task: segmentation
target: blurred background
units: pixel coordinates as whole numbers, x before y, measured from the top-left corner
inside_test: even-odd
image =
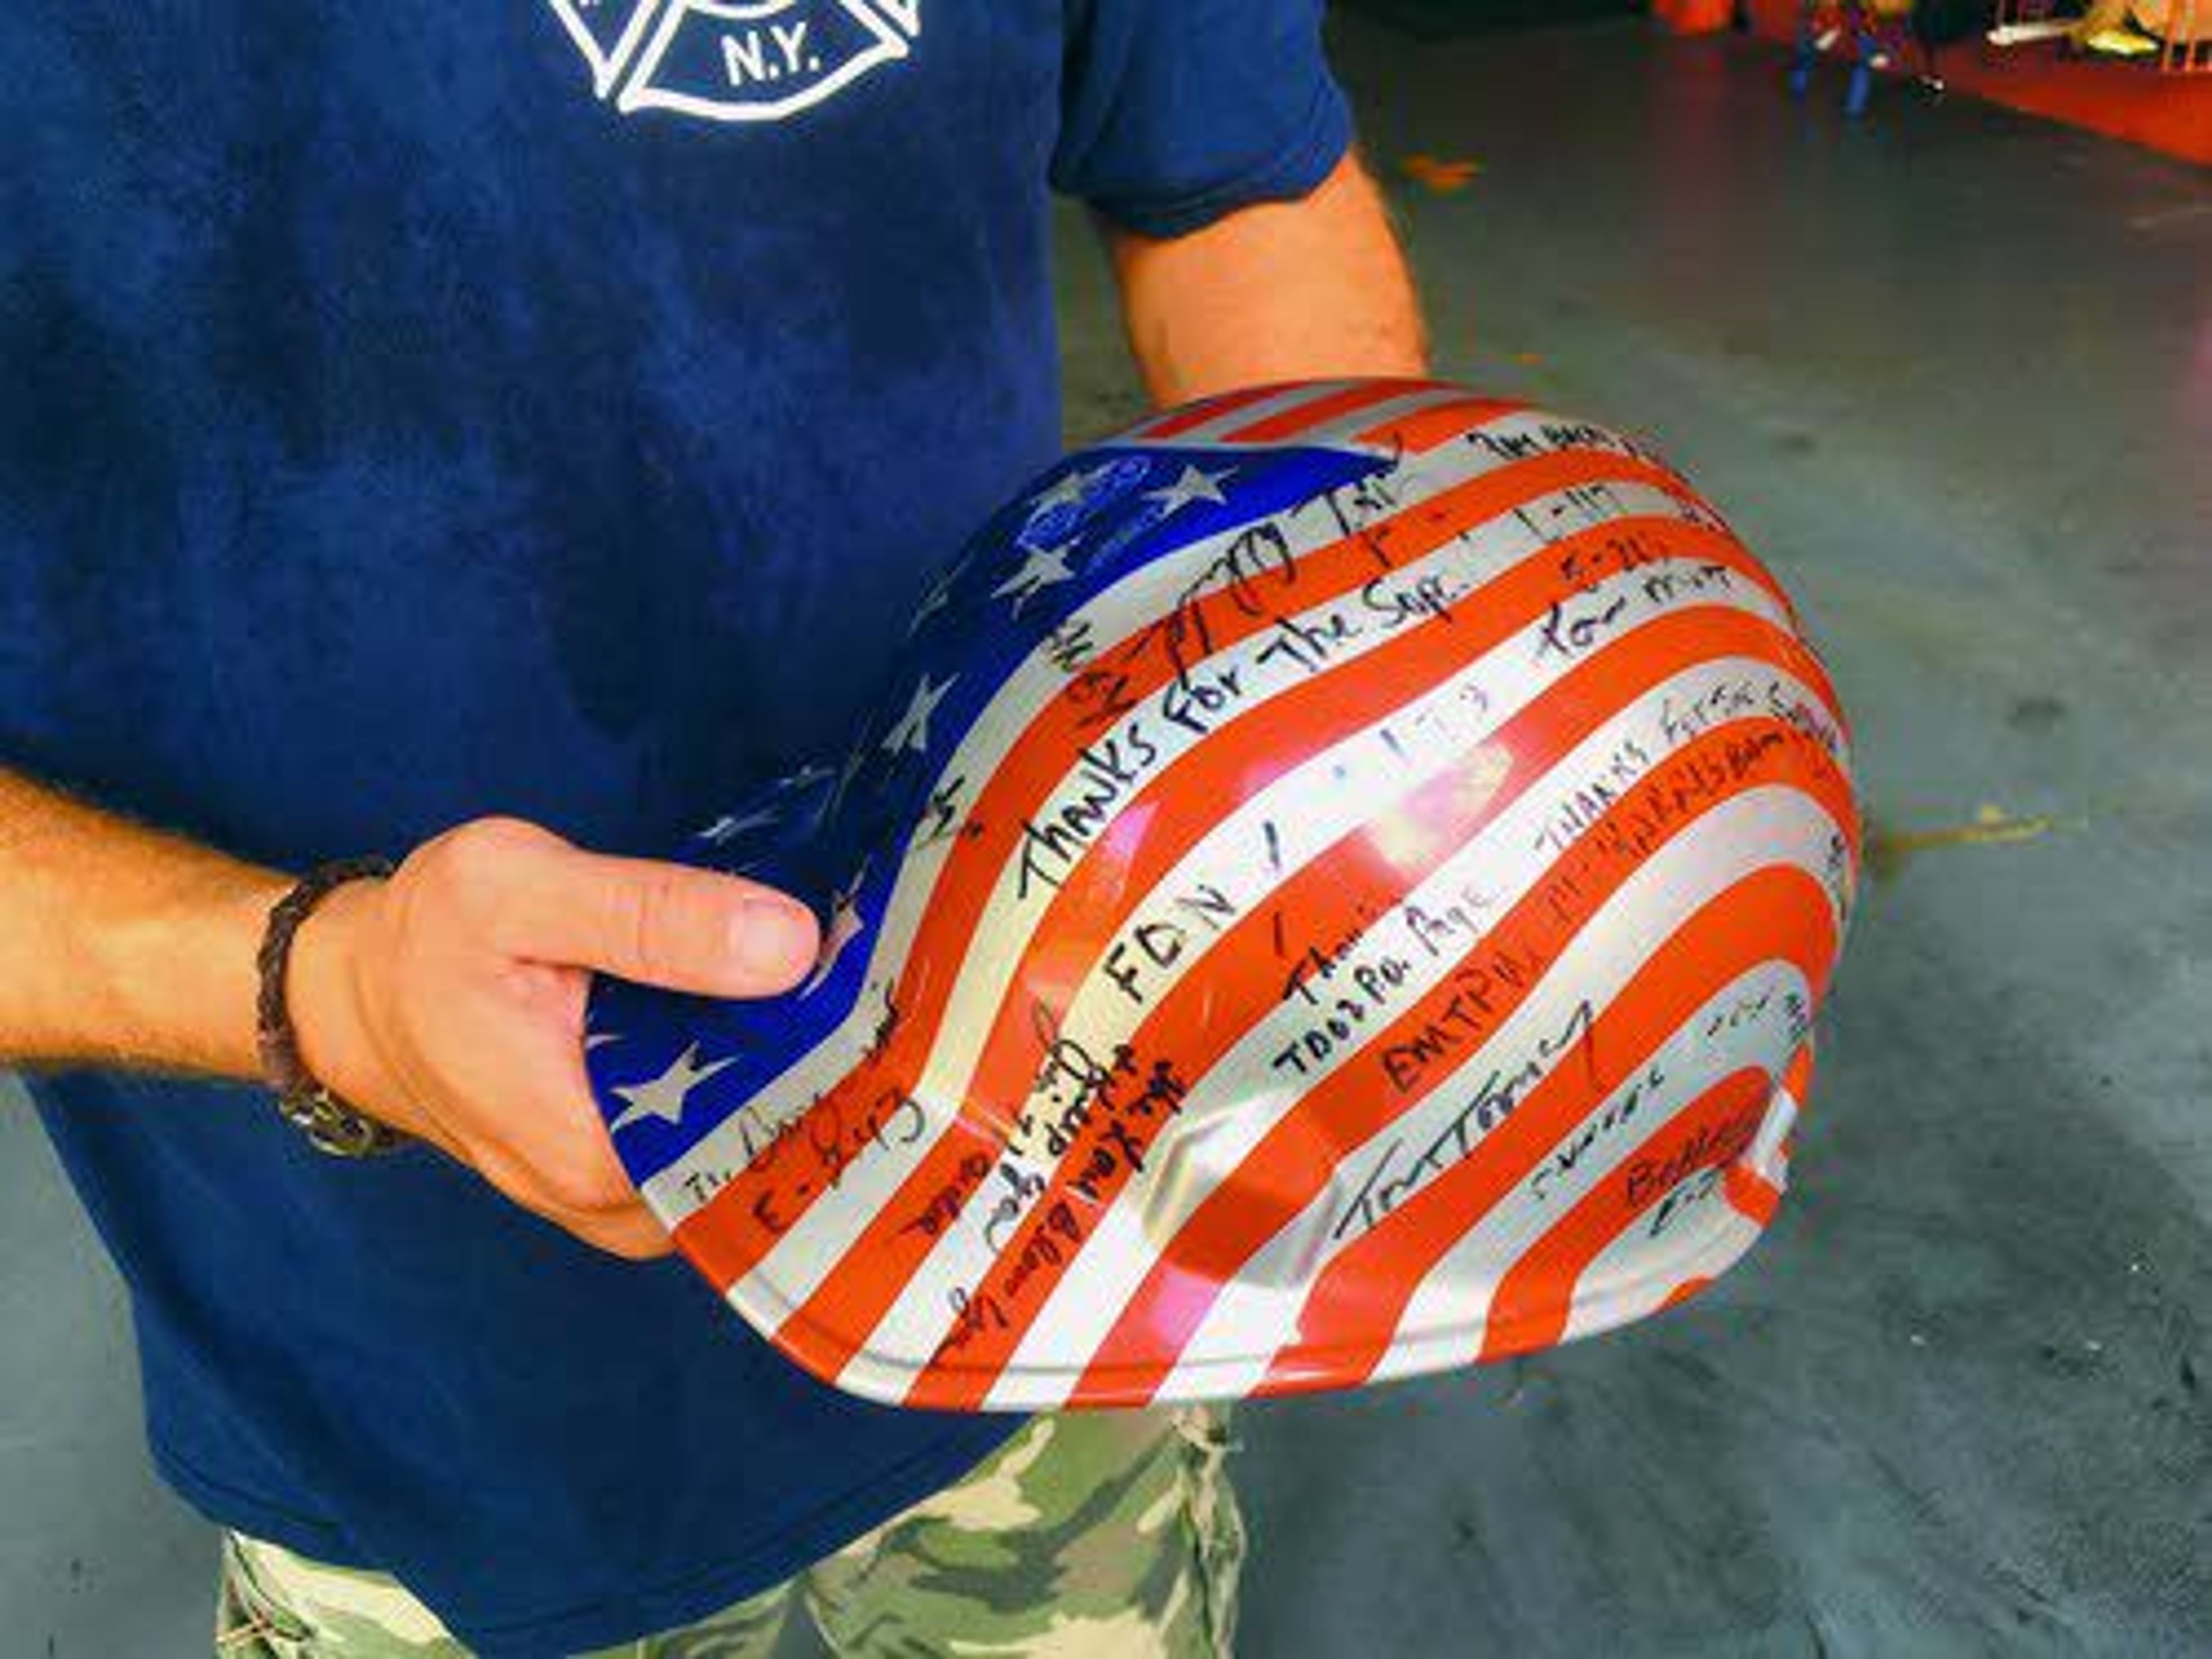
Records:
[[[1632,15],[1610,0],[1371,0],[1336,17],[1336,56],[1422,278],[1441,373],[1641,434],[1699,483],[1802,600],[1854,717],[1870,820],[1871,877],[1832,1006],[1792,1198],[1761,1250],[1702,1299],[1651,1324],[1492,1370],[1245,1410],[1240,1476],[1255,1535],[1242,1645],[1259,1659],[1414,1654],[2212,1654],[2212,94],[2169,48],[2195,27],[2185,0],[2144,0],[2108,24],[2158,45],[2115,57],[2076,46],[2091,17],[1815,11],[1777,1]],[[204,1653],[212,1595],[213,1534],[155,1485],[143,1457],[121,1292],[27,1113],[10,1099],[0,1117],[0,1656]],[[1061,242],[1071,437],[1097,436],[1139,409],[1088,225],[1069,212]]]

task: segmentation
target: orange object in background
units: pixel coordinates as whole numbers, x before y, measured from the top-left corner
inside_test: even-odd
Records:
[[[1653,0],[1652,15],[1673,33],[1692,35],[1723,32],[1729,27],[1733,21],[1734,0]]]
[[[1451,194],[1464,190],[1480,170],[1480,164],[1471,160],[1440,158],[1425,154],[1413,154],[1400,159],[1397,171],[1435,194]]]

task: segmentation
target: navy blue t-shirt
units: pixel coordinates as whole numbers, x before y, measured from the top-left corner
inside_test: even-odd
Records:
[[[1152,234],[1180,234],[1249,201],[1304,194],[1342,154],[1347,118],[1319,55],[1316,0],[790,0],[740,8],[705,0],[404,0],[327,7],[286,0],[8,0],[0,31],[0,763],[279,866],[409,846],[473,815],[519,812],[594,847],[655,850],[771,771],[839,744],[929,577],[991,507],[1057,450],[1058,390],[1048,281],[1049,185]],[[248,1089],[84,1073],[34,1081],[46,1126],[132,1292],[154,1453],[167,1479],[211,1517],[325,1559],[396,1571],[471,1644],[495,1655],[573,1651],[687,1621],[787,1575],[965,1472],[1009,1424],[868,1407],[817,1386],[743,1329],[684,1266],[602,1257],[427,1152],[357,1166],[318,1158]]]

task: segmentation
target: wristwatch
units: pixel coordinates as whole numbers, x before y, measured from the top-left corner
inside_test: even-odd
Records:
[[[388,859],[365,857],[325,863],[310,871],[272,907],[258,956],[259,979],[258,1036],[264,1074],[281,1115],[301,1131],[318,1151],[337,1158],[359,1158],[390,1152],[409,1143],[411,1138],[358,1110],[314,1077],[301,1057],[289,1014],[286,987],[291,947],[299,927],[323,898],[339,887],[356,880],[385,878],[395,868]]]

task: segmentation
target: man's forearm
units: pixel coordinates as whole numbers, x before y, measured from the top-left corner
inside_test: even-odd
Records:
[[[0,769],[0,1065],[33,1062],[119,1065],[245,1077],[257,1072],[255,947],[269,908],[286,889],[287,878],[87,806],[16,775]]]
[[[1420,375],[1427,373],[1425,344],[1411,277],[1376,186],[1354,156],[1349,156],[1304,201],[1248,207],[1188,236],[1164,241],[1119,231],[1109,235],[1133,351],[1154,400],[1166,405],[1249,384],[1330,375]]]

